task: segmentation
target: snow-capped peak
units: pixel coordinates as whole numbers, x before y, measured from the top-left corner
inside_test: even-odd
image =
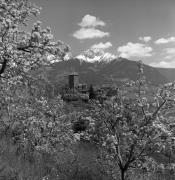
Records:
[[[87,50],[75,57],[78,59],[82,60],[83,61],[90,62],[94,63],[92,62],[109,62],[116,58],[117,58],[117,56],[108,52],[103,51],[105,50],[95,48],[91,48]]]

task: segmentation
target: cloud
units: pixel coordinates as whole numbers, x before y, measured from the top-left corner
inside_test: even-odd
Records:
[[[152,41],[150,40],[153,39],[149,36],[144,36],[146,37],[139,37],[139,40],[146,42]]]
[[[154,62],[149,64],[149,65],[154,67],[169,68],[175,68],[175,48],[165,48],[163,51],[162,55],[164,55],[165,60],[158,62]]]
[[[175,37],[171,37],[167,38],[161,38],[155,41],[155,44],[167,44],[168,43],[175,42]]]
[[[164,50],[164,54],[166,59],[170,59],[175,58],[175,48],[167,48],[165,49]]]
[[[102,38],[105,37],[109,36],[110,34],[109,32],[105,32],[95,27],[100,26],[104,26],[107,24],[98,18],[94,16],[88,14],[83,17],[81,22],[77,24],[81,27],[81,28],[75,32],[73,33],[73,37],[74,37],[81,40],[86,39]]]
[[[78,30],[73,34],[74,37],[81,40],[83,39],[87,39],[100,38],[106,37],[110,35],[108,32],[104,32],[98,29],[92,28],[82,28]]]
[[[92,46],[91,47],[91,48],[96,49],[96,48],[99,49],[107,49],[111,47],[112,47],[112,46],[111,42],[108,42],[104,43],[100,42],[101,43],[95,44]]]
[[[126,45],[118,47],[117,51],[120,53],[119,56],[124,58],[139,57],[148,57],[152,56],[151,52],[154,50],[152,48],[147,46],[144,44],[136,43],[128,42]]]
[[[160,61],[162,62],[158,62],[150,63],[149,65],[154,67],[167,68],[175,68],[175,61],[165,62],[167,61]]]
[[[93,27],[100,26],[104,26],[107,24],[98,18],[94,16],[88,14],[86,15],[82,18],[82,19],[81,23],[78,24],[79,26],[84,27]]]

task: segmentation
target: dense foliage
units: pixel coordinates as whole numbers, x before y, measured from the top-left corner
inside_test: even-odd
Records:
[[[169,167],[174,168],[174,160],[169,161],[165,160],[164,162],[156,160],[156,156],[166,151],[167,147],[174,149],[174,136],[173,129],[171,125],[175,120],[170,121],[168,114],[174,107],[175,103],[174,99],[175,83],[169,83],[162,87],[155,96],[148,99],[144,93],[145,80],[144,76],[142,63],[139,63],[139,78],[136,84],[138,90],[136,94],[129,98],[122,95],[122,91],[112,99],[103,103],[93,102],[92,109],[86,111],[83,115],[85,120],[89,120],[90,124],[88,130],[80,134],[81,138],[89,140],[93,142],[99,146],[99,158],[100,164],[104,164],[104,170],[111,175],[112,174],[114,179],[116,179],[120,176],[122,180],[127,179],[128,175],[131,176],[134,172],[144,172],[149,176],[151,172],[155,171],[160,165],[162,168]],[[120,175],[117,175],[119,171]]]
[[[69,50],[68,46],[64,45],[61,41],[53,42],[53,37],[50,28],[42,29],[41,26],[41,22],[38,22],[33,25],[31,32],[28,32],[29,28],[27,24],[30,17],[38,15],[40,10],[41,9],[27,0],[0,0],[0,136],[1,134],[0,143],[5,139],[7,145],[9,141],[11,142],[5,150],[1,146],[1,157],[3,157],[5,152],[8,152],[8,148],[13,147],[10,153],[15,150],[15,154],[13,154],[13,160],[17,155],[16,162],[20,162],[21,157],[26,163],[30,161],[29,155],[39,153],[37,157],[41,160],[44,159],[39,157],[47,153],[51,155],[68,150],[74,140],[71,128],[71,122],[72,116],[64,112],[64,103],[59,95],[54,97],[53,89],[54,91],[53,85],[49,83],[44,73],[45,69],[49,65],[57,60],[62,60]],[[7,164],[1,170],[1,176],[4,171],[7,175],[6,169],[11,169],[10,172],[14,170],[17,174],[14,178],[25,179],[39,179],[50,174],[51,172],[39,171],[34,175],[27,176],[22,169],[16,167],[10,163]],[[1,158],[2,166],[4,161]],[[7,156],[11,157],[8,153]],[[58,174],[57,170],[55,175]],[[3,176],[5,180],[5,175]]]

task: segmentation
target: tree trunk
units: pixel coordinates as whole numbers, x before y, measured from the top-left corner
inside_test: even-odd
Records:
[[[125,180],[125,170],[121,169],[121,180]]]

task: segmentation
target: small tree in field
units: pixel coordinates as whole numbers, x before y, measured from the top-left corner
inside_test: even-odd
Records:
[[[143,73],[143,65],[139,62],[139,78],[136,84],[138,85],[138,92],[132,98],[124,97],[118,94],[115,98],[100,105],[97,101],[92,105],[92,109],[84,113],[85,118],[88,118],[90,122],[90,129],[84,133],[83,137],[98,144],[99,148],[99,160],[105,159],[105,170],[117,180],[117,171],[120,171],[120,180],[126,180],[128,175],[132,174],[134,169],[137,170],[142,170],[145,172],[152,172],[160,163],[154,159],[155,155],[160,153],[165,150],[165,146],[174,144],[174,139],[170,124],[167,123],[167,118],[165,114],[174,106],[174,98],[175,84],[173,83],[166,85],[152,98],[153,102],[149,102],[148,98],[143,93],[144,80]],[[100,164],[104,164],[102,160]]]

